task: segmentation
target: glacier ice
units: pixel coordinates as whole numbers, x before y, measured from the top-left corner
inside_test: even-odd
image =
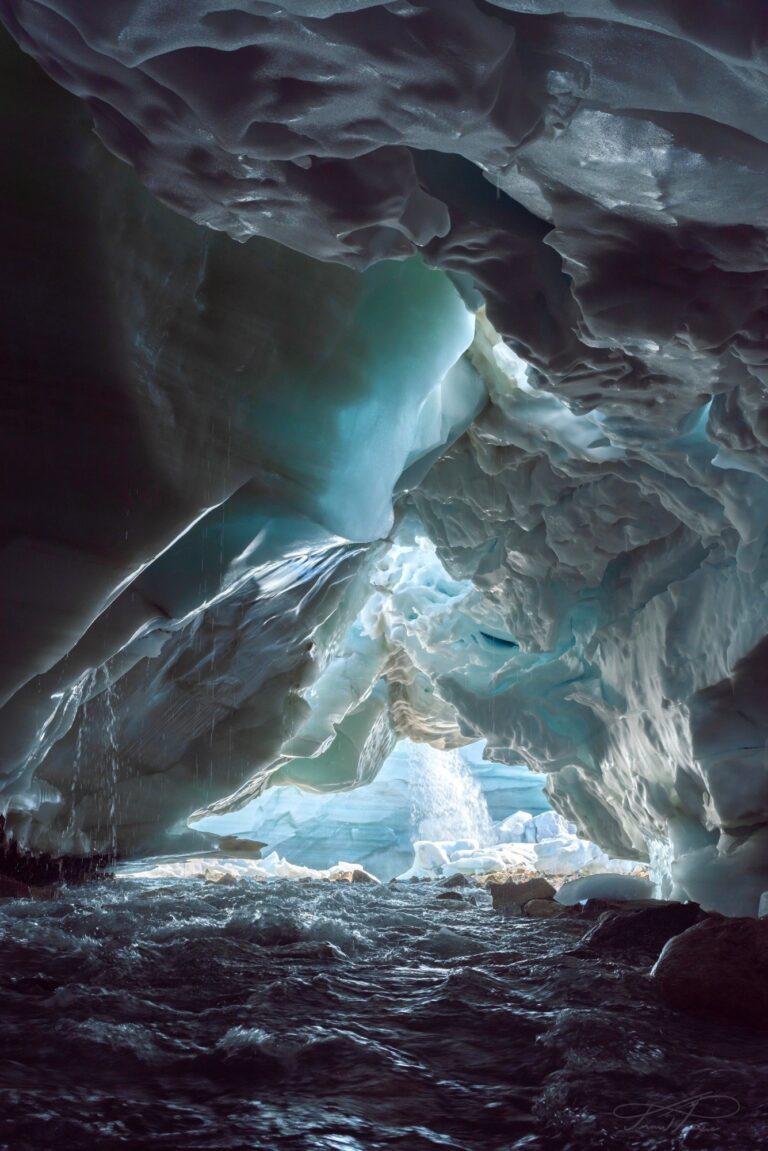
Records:
[[[215,840],[234,834],[264,842],[268,858],[285,860],[286,867],[310,868],[319,876],[329,876],[339,857],[349,861],[338,869],[359,865],[384,880],[475,875],[521,868],[559,877],[608,869],[616,874],[637,869],[631,861],[612,860],[596,845],[576,836],[575,827],[547,808],[543,780],[523,767],[483,761],[481,744],[468,745],[459,752],[446,752],[404,740],[393,749],[370,784],[345,792],[312,792],[276,782],[240,811],[202,817],[193,826]],[[503,816],[522,799],[539,812],[535,815],[518,810],[511,816]],[[509,833],[512,825],[518,830],[514,840]]]
[[[768,884],[768,556],[766,293],[766,70],[763,4],[715,0],[694,13],[672,0],[503,0],[471,5],[353,0],[88,2],[80,0],[0,0],[7,36],[0,45],[5,87],[16,92],[3,163],[10,172],[2,228],[8,344],[0,580],[4,608],[0,666],[0,804],[16,837],[35,849],[138,853],[194,843],[200,819],[229,817],[284,784],[322,800],[369,786],[399,739],[453,752],[484,739],[489,789],[506,787],[501,769],[522,762],[546,775],[548,796],[564,820],[611,858],[650,861],[666,892],[733,914],[755,914]],[[502,842],[575,862],[571,832],[520,841],[513,821]]]

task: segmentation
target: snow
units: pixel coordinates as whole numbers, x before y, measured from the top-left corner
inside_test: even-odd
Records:
[[[335,881],[344,880],[352,873],[361,869],[355,864],[341,861],[325,869],[315,869],[294,864],[274,852],[262,859],[243,859],[223,856],[205,855],[170,858],[166,860],[145,860],[140,864],[122,867],[117,876],[122,879],[144,879],[159,880],[180,878],[187,879],[198,879],[213,883],[223,883],[231,881],[283,879],[294,880],[306,879]],[[378,882],[375,877],[368,875],[368,881]]]
[[[618,875],[640,870],[640,865],[632,861],[609,858],[597,845],[573,835],[567,835],[532,843],[501,843],[455,850],[451,843],[415,842],[412,866],[398,877],[404,880],[412,878],[426,879],[459,874],[470,876],[523,869],[551,877],[586,875],[607,870]],[[653,885],[645,884],[650,891]]]

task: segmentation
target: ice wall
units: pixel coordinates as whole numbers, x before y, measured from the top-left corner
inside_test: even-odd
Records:
[[[83,851],[116,844],[123,852],[147,848],[194,808],[228,794],[263,766],[267,770],[307,710],[302,694],[365,597],[365,556],[392,526],[395,485],[464,430],[485,400],[485,384],[461,354],[473,338],[474,319],[447,278],[416,261],[380,264],[363,275],[261,242],[243,246],[166,210],[91,136],[85,115],[8,42],[3,41],[3,77],[14,103],[2,170],[10,208],[1,221],[7,271],[0,291],[11,340],[4,351],[8,406],[3,426],[2,546],[0,564],[3,606],[0,800],[15,833],[33,847]],[[384,709],[379,696],[349,721],[361,749]],[[386,749],[388,719],[383,715],[369,748],[373,773]],[[55,181],[40,161],[41,145],[56,169]],[[354,780],[359,764],[351,755],[345,770]]]
[[[534,385],[529,371],[483,322],[474,345],[475,360],[489,383],[491,402],[464,438],[445,454],[411,498],[451,577],[468,581],[482,593],[482,611],[497,610],[511,638],[505,662],[480,685],[452,672],[438,678],[440,695],[455,711],[461,730],[482,731],[491,747],[513,748],[529,763],[547,771],[552,803],[613,855],[637,859],[671,841],[676,891],[735,914],[753,913],[768,879],[766,721],[768,670],[765,638],[767,486],[763,479],[723,458],[708,429],[708,403],[669,436],[652,436],[601,409],[580,414]]]

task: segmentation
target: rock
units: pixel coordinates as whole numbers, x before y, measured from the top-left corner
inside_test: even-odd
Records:
[[[372,874],[361,868],[353,869],[350,882],[355,883],[378,884],[379,880],[374,876]]]
[[[523,906],[522,911],[524,916],[535,918],[543,918],[558,917],[567,914],[567,911],[562,907],[553,899],[541,899],[538,898],[527,901]]]
[[[216,885],[233,885],[237,883],[237,878],[229,872],[220,872],[213,870],[207,870],[199,877],[206,883]]]
[[[534,900],[543,900],[552,899],[555,895],[555,889],[544,877],[539,876],[521,881],[510,880],[505,882],[492,882],[487,885],[492,896],[494,909],[514,914],[521,914],[524,903]]]
[[[587,875],[564,883],[557,892],[556,899],[558,903],[570,906],[589,898],[595,898],[621,902],[649,898],[653,895],[653,884],[650,880],[639,877],[612,873],[599,873],[591,875]]]
[[[333,882],[342,882],[372,884],[378,884],[380,881],[370,873],[359,867],[355,867],[348,870],[343,870],[335,871],[330,877]]]
[[[676,936],[667,943],[651,972],[654,983],[663,1000],[675,1008],[718,1017],[768,1031],[768,920],[747,918],[729,919],[712,916]]]
[[[582,945],[608,950],[628,949],[657,955],[667,941],[708,917],[696,903],[668,903],[659,901],[648,905],[603,912],[595,925],[582,939]]]
[[[52,885],[40,886],[30,885],[14,878],[0,875],[0,898],[25,898],[46,901],[58,898],[59,889]]]
[[[31,889],[28,884],[22,882],[5,876],[0,876],[0,898],[31,898]]]
[[[523,867],[516,867],[479,874],[474,877],[476,883],[489,889],[493,884],[520,883],[524,881],[540,878],[540,874],[531,868]]]
[[[458,873],[441,881],[439,886],[446,888],[451,888],[466,887],[471,885],[469,879],[463,874]]]
[[[464,903],[464,899],[462,895],[457,892],[448,890],[439,894],[435,897],[439,900]]]
[[[585,902],[572,905],[563,905],[563,911],[570,915],[589,920],[594,922],[606,912],[633,910],[650,906],[659,906],[659,901],[653,900],[627,901],[623,902],[605,899],[589,898]]]
[[[261,853],[266,844],[262,842],[234,836],[225,836],[218,841],[218,851],[222,854],[230,856],[246,856],[250,858],[261,858]]]

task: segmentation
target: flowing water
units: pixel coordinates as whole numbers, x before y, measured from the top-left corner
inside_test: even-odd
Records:
[[[412,823],[415,829],[414,839],[434,841],[457,840],[471,840],[479,847],[495,843],[494,827],[482,789],[458,751],[441,751],[425,744],[412,743],[408,753],[412,760]]]
[[[577,952],[582,927],[571,923],[502,918],[480,891],[453,905],[432,883],[373,886],[320,882],[246,881],[226,887],[197,881],[125,879],[71,891],[55,902],[4,901],[0,906],[3,1039],[0,1069],[0,1147],[9,1151],[259,1149],[266,1151],[372,1151],[376,1149],[496,1151],[730,1148],[746,1151],[768,1145],[768,1045],[750,1032],[687,1018],[657,1004],[644,967]]]

